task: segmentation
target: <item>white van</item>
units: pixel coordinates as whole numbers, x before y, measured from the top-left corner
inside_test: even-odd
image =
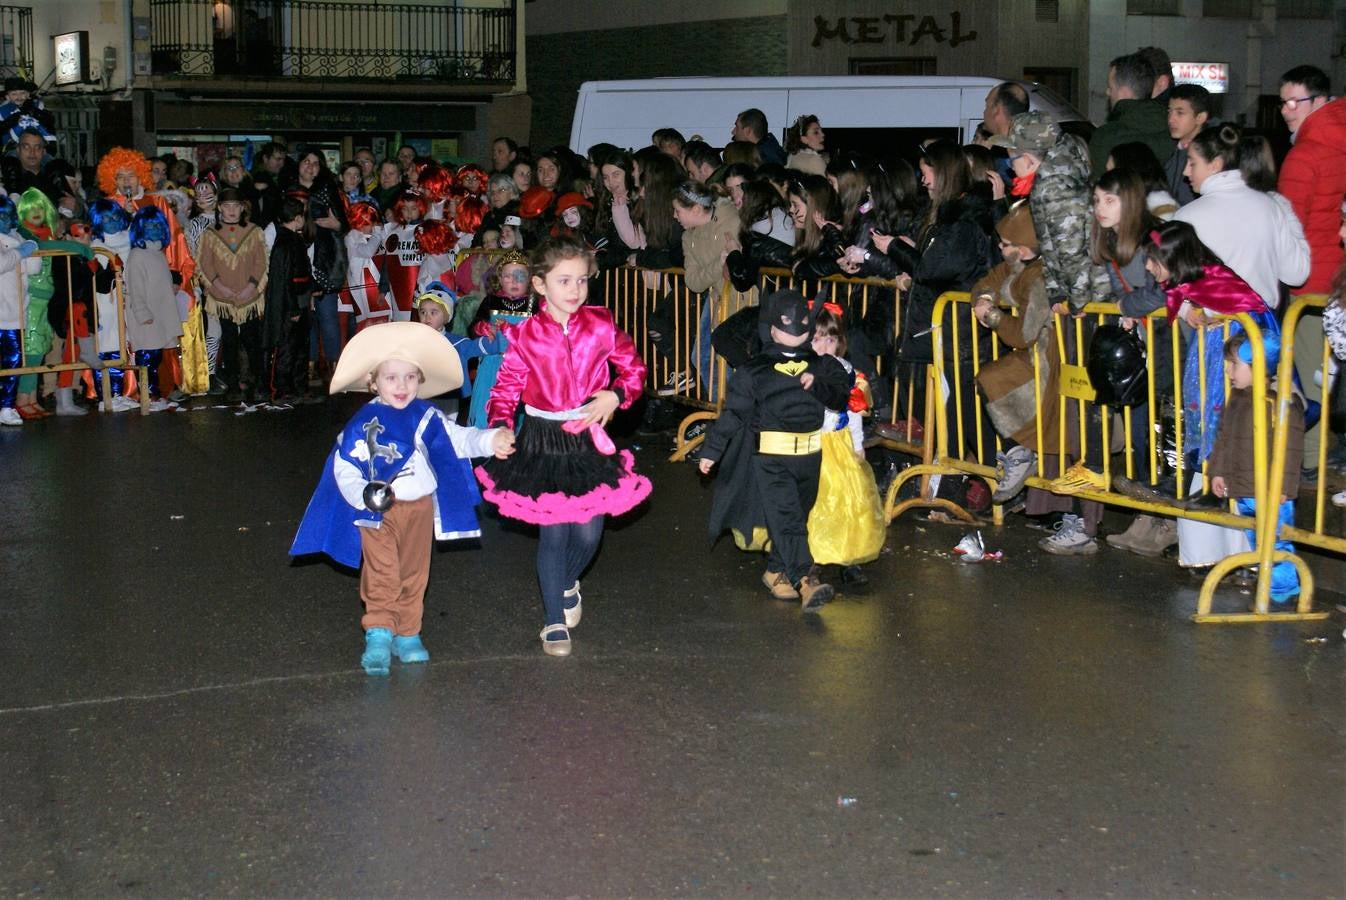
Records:
[[[828,148],[873,152],[876,146],[893,146],[893,141],[914,145],[916,137],[941,136],[969,143],[983,116],[986,94],[1000,79],[967,76],[786,76],[778,77],[699,77],[587,82],[579,90],[570,142],[571,149],[582,155],[594,144],[606,142],[632,150],[647,146],[654,129],[673,127],[689,139],[697,135],[716,148],[727,143],[738,112],[751,108],[763,110],[773,133],[783,142],[785,129],[802,114],[817,115],[826,133]],[[1067,130],[1077,133],[1093,128],[1085,118],[1049,89],[1025,82],[1032,108],[1047,111]]]

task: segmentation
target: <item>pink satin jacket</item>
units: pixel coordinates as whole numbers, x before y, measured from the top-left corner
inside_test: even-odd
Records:
[[[494,425],[512,424],[520,401],[541,410],[562,411],[583,406],[598,390],[616,389],[622,398],[620,408],[629,408],[641,393],[647,370],[631,338],[615,326],[610,311],[600,306],[582,306],[571,316],[565,329],[552,318],[543,302],[540,312],[506,331],[510,342],[487,405],[488,421]]]

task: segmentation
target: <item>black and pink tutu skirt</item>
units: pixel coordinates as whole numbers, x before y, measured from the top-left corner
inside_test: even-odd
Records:
[[[489,458],[474,470],[486,500],[496,505],[503,516],[538,525],[586,522],[599,515],[620,515],[639,505],[652,491],[649,479],[635,472],[633,455],[627,449],[608,455],[600,453],[588,431],[573,434],[563,429],[563,421],[527,414],[517,436],[515,453],[505,459]]]

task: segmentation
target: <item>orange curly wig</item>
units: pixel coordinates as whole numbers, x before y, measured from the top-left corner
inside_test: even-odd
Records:
[[[118,171],[128,170],[134,172],[144,190],[149,191],[153,184],[151,165],[144,155],[137,151],[117,146],[103,156],[97,167],[96,174],[98,187],[106,196],[113,196],[117,194],[116,175]]]

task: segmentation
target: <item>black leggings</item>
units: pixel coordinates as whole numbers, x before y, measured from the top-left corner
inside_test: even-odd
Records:
[[[540,539],[537,560],[537,573],[543,601],[546,625],[564,624],[564,602],[563,593],[571,588],[596,554],[603,533],[604,515],[599,515],[583,523],[566,523],[539,526]]]

